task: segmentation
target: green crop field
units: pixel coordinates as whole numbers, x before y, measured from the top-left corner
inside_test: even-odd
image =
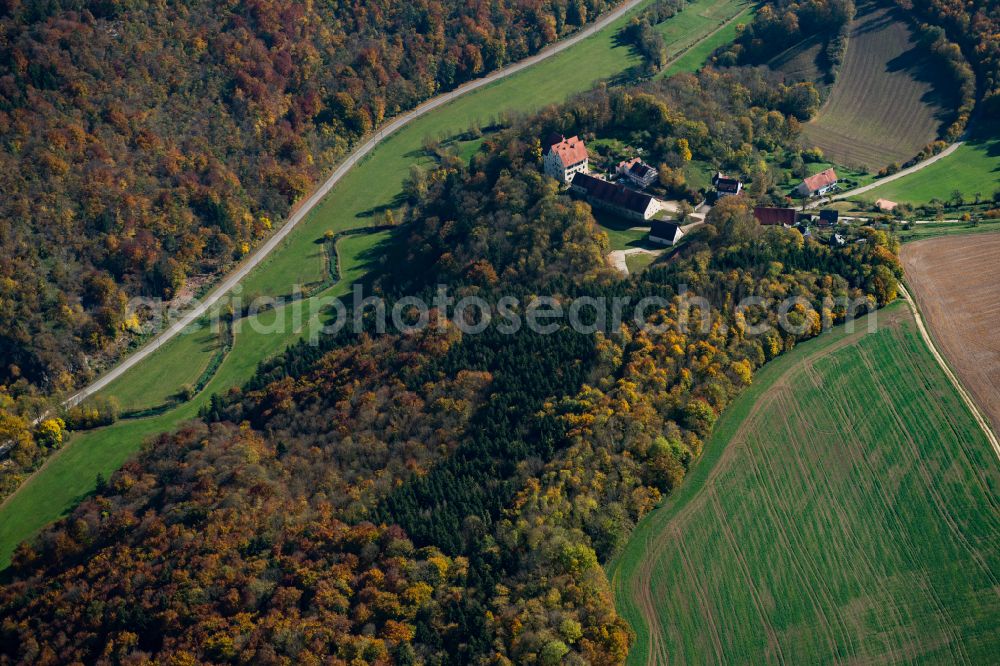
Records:
[[[911,225],[910,229],[900,231],[899,236],[903,242],[909,242],[929,238],[964,234],[987,233],[1000,231],[1000,219],[984,220],[974,223],[966,222],[934,222]]]
[[[504,110],[527,112],[588,89],[596,80],[618,76],[639,61],[627,46],[616,46],[615,33],[628,19],[628,15],[589,38],[559,54],[513,76],[473,92],[418,119],[390,137],[345,176],[331,192],[289,236],[242,284],[243,296],[282,296],[292,293],[294,286],[321,282],[324,277],[324,255],[318,241],[327,230],[337,231],[363,227],[378,222],[378,213],[393,204],[412,165],[430,164],[422,148],[425,137],[451,137],[464,131],[474,123],[486,124]],[[171,429],[193,416],[210,396],[247,381],[261,361],[277,353],[304,333],[291,326],[296,319],[288,310],[286,327],[242,325],[234,346],[206,389],[190,402],[158,417],[119,423],[104,429],[74,435],[54,457],[0,507],[0,569],[6,565],[15,546],[70,509],[86,493],[93,489],[97,473],[110,474],[140,447],[145,437]],[[115,383],[110,389],[131,404],[153,404],[197,379],[211,355],[194,340],[181,336],[170,341],[162,350]],[[695,0],[680,14],[662,25],[673,53],[692,46],[748,7],[746,0]],[[344,280],[321,296],[345,295],[376,258],[378,244],[387,240],[386,233],[344,237],[338,244]],[[456,148],[465,156],[477,149],[473,142],[464,142]],[[310,299],[294,306],[305,308],[304,320],[318,300]],[[280,314],[274,311],[258,317],[263,325]],[[684,29],[672,30],[670,22],[684,20]],[[163,367],[157,359],[169,359],[169,367]],[[153,385],[157,393],[145,393]]]
[[[863,166],[874,171],[895,161],[903,162],[917,154],[925,145],[937,138],[942,125],[950,116],[953,102],[944,100],[945,85],[933,86],[934,68],[928,64],[928,55],[916,48],[911,30],[898,10],[870,3],[860,4],[838,80],[817,116],[803,128],[803,144],[819,146],[833,162],[850,166]]]
[[[978,193],[984,199],[990,199],[1000,188],[1000,136],[995,138],[970,140],[950,155],[918,171],[865,193],[863,199],[873,201],[880,198],[917,205],[928,204],[932,199],[951,200],[954,191],[960,192],[966,201],[973,201]]]
[[[617,606],[639,635],[628,663],[782,662],[787,663],[992,663],[1000,650],[996,619],[1000,613],[1000,465],[983,435],[923,343],[908,310],[898,304],[880,312],[877,333],[835,331],[805,343],[765,367],[720,419],[703,457],[677,494],[641,522],[621,557],[610,569]]]

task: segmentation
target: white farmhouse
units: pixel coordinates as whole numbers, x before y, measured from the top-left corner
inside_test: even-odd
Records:
[[[828,193],[836,187],[838,183],[838,178],[834,170],[830,168],[803,180],[796,190],[799,195],[803,197],[809,197],[822,196]]]

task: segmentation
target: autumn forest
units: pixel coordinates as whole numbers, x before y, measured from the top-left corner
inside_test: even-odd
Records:
[[[887,228],[861,225],[848,243],[824,243],[793,228],[759,225],[753,207],[789,201],[772,172],[819,159],[799,139],[822,102],[816,84],[790,81],[760,64],[768,35],[793,23],[799,37],[825,31],[830,62],[842,55],[836,40],[855,9],[849,0],[772,1],[698,72],[657,77],[661,51],[648,27],[683,9],[680,2],[661,2],[622,33],[648,65],[637,81],[610,83],[490,128],[470,159],[428,143],[433,166],[412,171],[364,287],[391,303],[448,285],[458,296],[621,299],[628,304],[620,324],[595,309],[584,333],[561,324],[550,334],[502,331],[494,321],[479,335],[465,333],[438,310],[424,330],[346,330],[294,346],[262,363],[247,384],[211,398],[196,419],[147,441],[140,452],[55,524],[19,546],[0,584],[0,663],[455,664],[620,664],[636,638],[615,607],[605,566],[623,549],[638,522],[685,482],[722,414],[765,364],[832,326],[897,300],[899,238]],[[125,307],[134,294],[172,298],[196,292],[261,243],[355,144],[384,121],[438,93],[538,51],[614,5],[609,0],[213,2],[4,0],[0,5],[0,428],[27,470],[62,431],[31,426],[22,404],[83,385],[125,352],[142,325]],[[644,271],[624,276],[608,265],[609,237],[590,206],[543,173],[542,138],[555,132],[630,146],[657,168],[656,192],[693,204],[703,195],[685,176],[692,161],[746,176],[745,194],[720,199],[681,244]],[[978,108],[987,115],[999,99],[997,15],[990,2],[903,1],[960,47],[974,71]],[[658,297],[663,307],[640,313],[637,303]],[[792,298],[797,305],[781,314],[771,304]],[[766,305],[736,307],[750,295]]]

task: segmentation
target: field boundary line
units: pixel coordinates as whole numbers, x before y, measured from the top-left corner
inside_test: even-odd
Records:
[[[987,438],[995,454],[1000,460],[1000,440],[994,431],[990,422],[981,411],[969,392],[967,391],[937,348],[924,321],[917,304],[904,285],[900,282],[899,289],[913,313],[918,329],[930,352],[955,388]]]
[[[659,75],[666,74],[667,70],[685,56],[692,50],[714,36],[753,9],[753,4],[747,4],[740,9],[737,13],[725,19],[714,29],[678,51],[665,62]]]

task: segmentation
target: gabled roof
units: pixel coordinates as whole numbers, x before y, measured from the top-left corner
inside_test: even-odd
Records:
[[[649,235],[654,237],[668,239],[672,240],[676,239],[678,234],[683,235],[679,225],[673,222],[658,220],[652,220]]]
[[[650,195],[633,190],[616,183],[612,183],[583,173],[579,173],[574,176],[572,183],[573,188],[580,188],[586,191],[588,196],[614,206],[639,213],[645,213],[653,199]]]
[[[839,219],[839,211],[832,209],[825,210],[821,210],[819,213],[819,217],[821,221],[829,223],[837,223]]]
[[[553,132],[548,135],[545,138],[542,142],[543,154],[547,154],[552,146],[565,140],[565,136],[557,132]]]
[[[817,191],[829,186],[837,182],[838,178],[832,167],[812,176],[806,178],[802,181],[810,191]]]
[[[642,159],[637,157],[630,160],[619,163],[618,168],[640,180],[648,177],[657,171],[640,160]]]
[[[584,161],[589,157],[584,143],[576,136],[554,143],[548,151],[554,152],[558,155],[563,165],[568,166]]]
[[[780,225],[791,226],[795,225],[797,210],[790,208],[755,207],[754,212],[755,217],[761,225]]]
[[[741,181],[737,178],[730,177],[723,174],[721,172],[717,172],[713,178],[713,184],[717,191],[736,194],[740,190],[742,185]]]

